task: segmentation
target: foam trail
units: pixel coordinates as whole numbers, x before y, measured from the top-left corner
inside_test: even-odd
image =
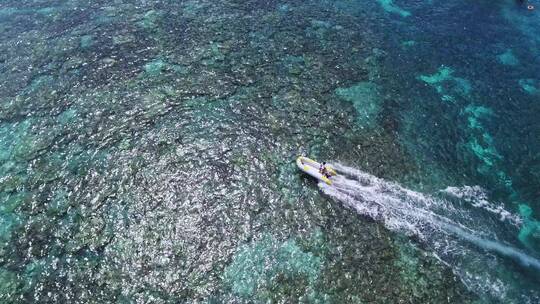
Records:
[[[487,200],[487,195],[485,191],[481,187],[477,186],[465,186],[461,187],[448,187],[440,192],[450,195],[463,200],[469,203],[473,206],[477,208],[481,208],[485,210],[494,214],[498,215],[502,221],[508,220],[509,221],[516,225],[521,225],[523,221],[520,216],[512,214],[506,210],[505,210],[503,205],[497,205],[492,203]]]
[[[500,254],[514,259],[521,263],[523,266],[537,268],[535,269],[540,270],[540,261],[512,247],[498,243],[498,242],[486,239],[481,238],[472,234],[466,232],[455,226],[449,225],[444,225],[445,229],[454,233],[460,237],[484,249],[494,251]]]
[[[461,193],[458,188],[447,188],[445,191],[467,202],[479,212],[485,212],[479,216],[472,216],[471,211],[449,201],[420,193],[403,187],[395,183],[389,182],[359,170],[339,164],[332,164],[339,174],[335,178],[332,186],[319,182],[319,186],[323,192],[361,214],[383,223],[387,228],[418,237],[433,250],[435,255],[454,269],[471,288],[493,289],[487,293],[501,297],[500,287],[485,286],[487,281],[500,281],[495,272],[489,280],[481,275],[482,269],[489,268],[484,253],[466,245],[471,244],[486,251],[494,252],[501,256],[507,257],[519,262],[522,266],[540,270],[540,260],[526,254],[518,249],[499,241],[498,229],[505,227],[515,228],[521,224],[521,219],[503,208],[487,201],[487,196],[480,191],[477,197],[471,189],[465,187]],[[474,259],[474,264],[487,263],[479,267],[468,267]],[[471,276],[471,272],[478,274]]]

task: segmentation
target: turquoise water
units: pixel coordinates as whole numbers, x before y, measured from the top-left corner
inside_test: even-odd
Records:
[[[538,303],[540,299],[540,99],[540,10],[530,11],[514,1],[315,0],[311,1],[86,1],[0,1],[0,297],[2,303],[344,303]],[[333,162],[343,176],[332,188],[318,184],[298,171],[293,161],[301,154]]]

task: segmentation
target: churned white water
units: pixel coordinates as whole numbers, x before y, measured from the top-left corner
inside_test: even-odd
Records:
[[[324,183],[319,183],[319,187],[324,193],[360,214],[382,223],[389,229],[416,237],[443,262],[451,267],[470,288],[479,289],[492,296],[503,298],[512,288],[512,282],[505,281],[498,270],[505,267],[501,259],[512,259],[518,267],[536,271],[540,271],[540,260],[530,255],[510,244],[511,240],[504,240],[504,229],[518,228],[521,223],[519,216],[514,214],[495,203],[490,202],[480,187],[449,187],[442,191],[448,198],[420,193],[406,188],[396,183],[379,178],[357,169],[338,164],[332,164],[340,174],[334,178],[334,183],[330,186]],[[483,213],[482,220],[475,216],[479,212]]]

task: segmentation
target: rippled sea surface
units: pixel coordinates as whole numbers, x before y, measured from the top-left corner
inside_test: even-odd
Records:
[[[104,1],[1,0],[0,5],[0,303],[536,303],[540,302],[540,2],[534,11],[516,1],[368,0],[259,1],[231,0],[126,0]],[[323,186],[300,172],[294,163],[298,154],[332,162],[344,177],[332,187]]]

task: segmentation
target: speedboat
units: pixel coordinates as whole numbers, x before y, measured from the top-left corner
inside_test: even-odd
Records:
[[[329,165],[325,165],[327,171],[330,176],[329,178],[321,173],[320,170],[321,164],[313,160],[306,157],[301,156],[297,158],[296,163],[299,169],[317,179],[324,182],[329,185],[332,185],[332,177],[337,175],[336,171]]]

